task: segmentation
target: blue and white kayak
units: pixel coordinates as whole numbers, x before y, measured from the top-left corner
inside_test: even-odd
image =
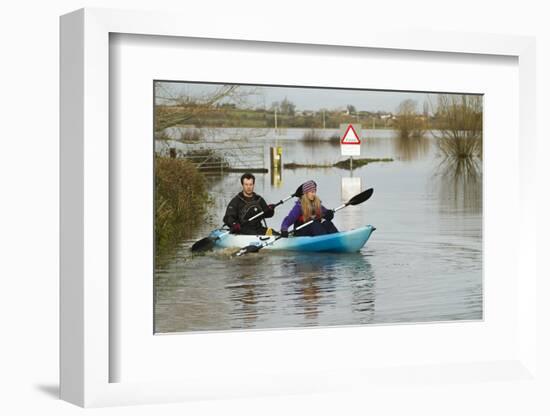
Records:
[[[224,248],[241,248],[250,245],[261,245],[265,247],[261,250],[284,250],[314,252],[357,252],[364,246],[372,233],[376,228],[371,225],[367,225],[353,230],[311,237],[305,236],[282,238],[275,241],[276,236],[254,235],[241,235],[231,234],[227,231],[223,230],[214,230],[209,237],[213,239],[217,247]]]

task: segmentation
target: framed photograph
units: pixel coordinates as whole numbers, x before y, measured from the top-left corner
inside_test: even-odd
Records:
[[[376,30],[338,34],[294,29],[281,33],[269,25],[246,37],[233,35],[229,23],[205,30],[197,21],[182,29],[178,15],[86,9],[61,17],[61,397],[82,407],[330,391],[401,383],[466,380],[470,382],[534,380],[535,374],[536,321],[533,217],[526,214],[535,206],[529,180],[534,170],[534,39],[521,37],[466,34],[383,33]]]
[[[417,322],[483,320],[482,254],[483,96],[469,93],[437,93],[155,80],[155,192],[154,332],[158,334],[197,331],[289,328]],[[366,244],[377,228],[384,230],[371,249]]]

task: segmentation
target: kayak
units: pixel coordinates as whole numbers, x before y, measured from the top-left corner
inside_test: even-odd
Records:
[[[214,230],[209,236],[214,242],[215,246],[222,248],[241,248],[250,245],[264,245],[263,250],[285,250],[311,252],[357,252],[364,246],[372,233],[376,228],[371,225],[367,225],[353,230],[310,237],[308,236],[281,238],[275,241],[277,236],[253,235],[241,235],[231,234],[225,230]]]

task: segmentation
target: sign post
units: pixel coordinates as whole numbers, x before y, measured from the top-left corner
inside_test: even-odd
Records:
[[[340,126],[341,132],[341,156],[350,156],[350,168],[352,168],[352,156],[360,156],[361,146],[361,141],[358,132],[361,132],[361,124],[343,124]]]
[[[340,124],[341,150],[341,156],[349,156],[350,162],[350,178],[342,177],[342,197],[344,201],[361,192],[361,177],[353,178],[353,156],[360,156],[361,152],[361,142],[360,138],[361,126],[360,124]]]

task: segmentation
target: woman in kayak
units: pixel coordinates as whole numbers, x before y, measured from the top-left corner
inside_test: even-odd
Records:
[[[281,233],[282,237],[288,237],[288,229],[292,224],[294,229],[307,222],[312,219],[316,220],[307,226],[295,232],[294,236],[314,236],[339,232],[332,222],[334,215],[334,211],[326,208],[322,205],[320,200],[316,194],[317,186],[313,179],[304,183],[302,186],[303,195],[282,222],[281,229]]]

